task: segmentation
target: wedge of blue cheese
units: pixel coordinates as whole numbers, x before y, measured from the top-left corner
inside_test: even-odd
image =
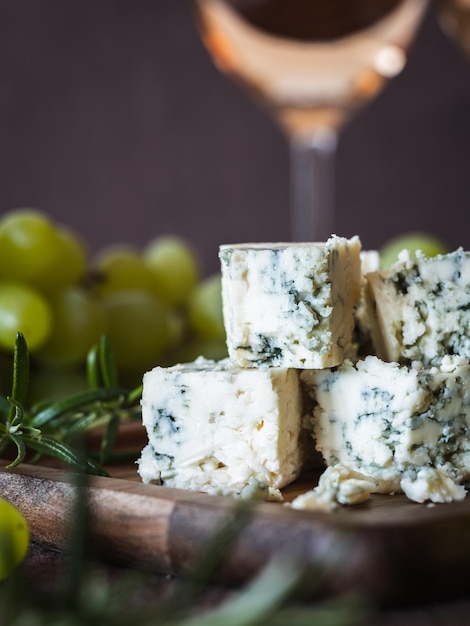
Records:
[[[448,354],[458,354],[470,359],[470,253],[460,249],[453,252],[435,257],[426,257],[418,253],[415,260],[405,251],[400,254],[398,262],[388,271],[367,273],[370,324],[376,355],[385,360],[409,364],[418,359],[424,364],[430,364]]]
[[[312,417],[315,444],[329,466],[340,464],[375,480],[377,484],[376,491],[382,493],[404,492],[410,499],[418,501],[445,502],[465,498],[465,488],[460,484],[470,477],[470,364],[466,358],[447,355],[437,365],[427,368],[418,363],[408,367],[382,361],[373,355],[354,363],[346,360],[341,366],[329,370],[303,371],[299,377],[314,401]]]
[[[300,472],[302,465],[302,455],[299,443],[301,415],[301,396],[298,374],[294,369],[266,368],[241,369],[224,360],[217,363],[200,358],[193,363],[165,368],[157,367],[143,375],[142,417],[149,441],[138,462],[138,471],[144,483],[155,483],[167,486],[219,495],[228,495],[246,498],[280,498],[279,489],[294,480]]]
[[[361,284],[360,242],[358,236],[350,239],[333,236],[325,243],[282,243],[226,245],[220,247],[219,254],[221,262],[223,311],[229,358],[240,367],[264,366],[290,368],[317,368],[330,367],[341,363],[345,357],[351,354],[355,307],[359,299]]]

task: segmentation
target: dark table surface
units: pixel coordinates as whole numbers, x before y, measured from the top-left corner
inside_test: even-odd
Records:
[[[469,598],[459,597],[422,606],[396,606],[367,608],[360,620],[361,626],[464,626],[470,623],[470,592]],[[38,580],[43,585],[55,584],[59,581],[63,571],[64,556],[59,553],[33,543],[21,570],[34,587]],[[158,623],[158,602],[172,593],[179,583],[178,579],[155,574],[145,577],[145,581],[129,596],[129,602],[139,606],[148,606],[150,611],[155,611],[157,625]],[[203,592],[199,594],[192,607],[191,614],[199,614],[222,604],[236,594],[236,590],[224,588],[215,584],[205,587]],[[108,580],[111,589],[130,574],[130,570],[101,562],[93,564]]]

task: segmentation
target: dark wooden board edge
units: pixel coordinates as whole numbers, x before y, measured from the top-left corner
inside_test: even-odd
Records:
[[[236,585],[245,582],[276,555],[300,565],[328,568],[322,593],[327,594],[359,589],[380,603],[415,602],[456,596],[466,591],[470,568],[470,503],[463,502],[429,508],[383,497],[368,505],[339,510],[335,513],[296,511],[276,503],[255,503],[251,505],[248,519],[223,559],[219,580]],[[90,508],[90,528],[92,541],[103,559],[129,565],[138,565],[165,573],[178,574],[184,573],[221,524],[235,514],[237,503],[233,499],[160,487],[118,478],[90,477],[87,491]],[[26,517],[34,540],[54,549],[66,550],[67,531],[76,490],[74,475],[61,469],[22,465],[13,471],[0,466],[0,495],[18,507]]]

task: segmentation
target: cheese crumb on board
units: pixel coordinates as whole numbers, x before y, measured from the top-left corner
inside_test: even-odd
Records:
[[[217,363],[200,358],[193,363],[165,368],[157,367],[144,375],[142,402],[142,417],[149,441],[138,463],[138,471],[144,483],[152,482],[171,487],[248,498],[258,497],[279,499],[279,489],[293,481],[300,473],[302,462],[300,442],[301,400],[298,374],[294,369],[272,368],[243,369],[233,366],[228,359]]]
[[[360,242],[358,236],[350,239],[333,236],[324,244],[306,243],[246,244],[221,246],[219,253],[221,263],[223,311],[229,358],[241,367],[267,366],[295,368],[322,368],[337,365],[351,352],[355,307],[359,299],[361,282],[360,257]]]
[[[466,491],[463,485],[458,484],[449,476],[440,470],[430,467],[423,467],[417,471],[416,475],[405,475],[400,482],[401,489],[409,499],[421,503],[429,501],[436,503],[445,503],[463,500],[466,495]]]
[[[314,400],[312,419],[315,440],[328,465],[342,464],[371,478],[377,482],[376,492],[391,493],[403,490],[411,500],[441,502],[442,497],[430,477],[425,487],[423,470],[434,469],[451,498],[459,500],[460,489],[458,485],[470,476],[470,397],[468,390],[470,383],[470,363],[462,357],[445,356],[439,365],[424,369],[419,363],[412,367],[383,362],[373,355],[357,362],[346,361],[339,367],[328,370],[304,371],[300,377],[308,392]]]
[[[340,464],[327,467],[321,475],[317,486],[313,489],[297,496],[292,502],[285,505],[300,510],[333,511],[341,505],[353,505],[365,502],[376,489],[376,483],[373,479]]]

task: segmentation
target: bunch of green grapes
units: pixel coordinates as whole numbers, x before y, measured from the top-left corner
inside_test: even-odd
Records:
[[[76,232],[54,221],[45,213],[35,209],[15,209],[0,217],[0,391],[5,393],[2,384],[18,330],[24,334],[31,356],[36,380],[43,390],[47,380],[60,380],[64,392],[80,386],[82,378],[75,373],[83,370],[89,349],[105,334],[109,337],[123,381],[132,384],[139,383],[144,372],[151,367],[191,360],[199,355],[219,359],[226,355],[219,275],[201,278],[199,260],[188,242],[176,236],[161,236],[153,238],[143,250],[130,245],[111,245],[103,249],[93,258],[89,257],[86,243]]]

